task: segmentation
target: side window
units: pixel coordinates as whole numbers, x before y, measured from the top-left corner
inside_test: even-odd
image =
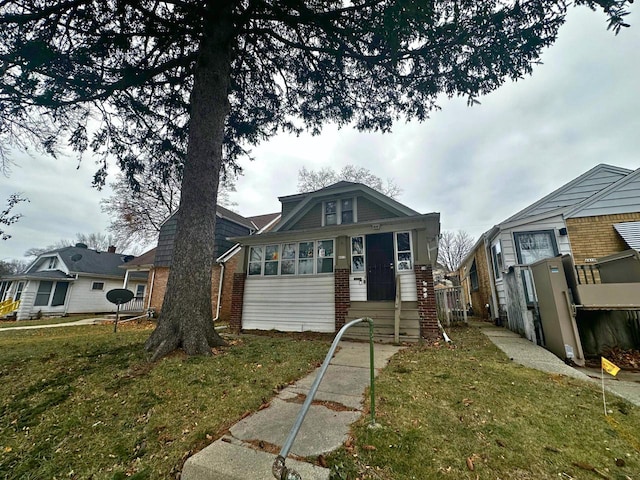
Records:
[[[281,274],[282,275],[295,275],[296,271],[296,243],[291,243],[289,244],[284,244],[282,247]]]
[[[314,273],[314,242],[312,241],[310,242],[302,242],[298,244],[299,248],[298,253],[298,274],[302,275]]]
[[[515,232],[514,237],[517,255],[519,264],[527,265],[546,258],[551,258],[557,255],[558,251],[555,239],[555,235],[553,230],[547,230],[543,231],[523,232]]]
[[[337,201],[327,201],[324,205],[324,225],[337,225]]]
[[[262,275],[263,246],[258,247],[250,247],[249,262],[248,275]]]
[[[57,257],[50,257],[49,260],[48,265],[48,269],[55,269],[57,266]]]
[[[279,245],[267,245],[265,248],[265,253],[264,276],[273,276],[278,274],[279,258]]]
[[[400,232],[396,234],[396,243],[397,267],[398,271],[412,270],[411,237],[410,232]]]
[[[353,273],[365,272],[365,255],[364,240],[364,236],[351,237],[351,269]]]
[[[492,246],[492,259],[495,279],[500,279],[502,276],[502,270],[504,269],[503,260],[500,241]]]
[[[38,289],[36,295],[35,299],[34,306],[47,306],[49,303],[49,299],[53,285],[53,281],[40,281]]]
[[[341,201],[341,224],[354,223],[353,201],[352,199],[345,199]]]
[[[100,291],[104,289],[104,282],[93,282],[92,285],[92,290],[100,290]]]
[[[135,296],[137,298],[144,298],[145,290],[145,285],[143,284],[139,284],[138,286],[137,284]]]
[[[334,249],[333,244],[333,240],[323,240],[317,242],[317,273],[332,273],[333,271]]]

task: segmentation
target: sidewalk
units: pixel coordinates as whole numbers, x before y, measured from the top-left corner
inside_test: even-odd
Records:
[[[601,382],[600,369],[580,368],[574,368],[569,366],[551,352],[522,337],[506,328],[496,327],[491,324],[479,322],[473,322],[474,326],[479,327],[484,334],[513,361],[527,367],[550,373],[560,374],[587,381]],[[615,377],[605,374],[605,389],[610,392],[629,401],[636,406],[640,406],[640,373],[628,372],[621,372]]]
[[[0,332],[6,331],[21,330],[37,329],[44,328],[52,328],[74,326],[91,325],[103,322],[105,321],[104,317],[100,317],[96,318],[91,318],[79,320],[72,322],[54,324],[40,325],[22,326],[12,327],[0,328]]]
[[[234,425],[227,436],[220,439],[187,460],[182,471],[181,480],[273,480],[271,467],[295,420],[305,398],[317,374],[317,369],[306,377],[281,391],[268,408],[257,412]],[[342,341],[328,369],[293,445],[290,454],[300,459],[326,454],[340,447],[347,440],[350,424],[362,416],[363,392],[369,385],[369,344]],[[304,480],[328,480],[330,470],[289,458],[285,464],[299,472]],[[375,362],[376,374],[401,347],[385,344],[375,344]]]

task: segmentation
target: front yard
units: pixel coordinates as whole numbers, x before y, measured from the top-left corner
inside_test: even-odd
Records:
[[[230,338],[232,345],[219,351],[212,358],[189,358],[176,354],[153,365],[146,361],[143,344],[150,333],[148,326],[121,325],[115,336],[110,325],[5,332],[0,335],[0,479],[158,479],[175,478],[187,456],[205,446],[248,412],[252,412],[273,396],[275,390],[313,369],[325,356],[329,344],[319,340],[292,341],[288,338],[252,337]]]
[[[228,337],[231,344],[210,358],[186,358],[178,353],[155,364],[148,364],[142,345],[150,332],[149,325],[130,324],[114,335],[110,325],[5,332],[0,335],[0,479],[176,479],[186,458],[223,434],[229,426],[267,402],[279,388],[302,376],[319,364],[329,347],[327,339],[284,335]],[[599,386],[527,369],[512,363],[475,328],[459,328],[449,332],[456,345],[413,346],[395,356],[376,381],[378,429],[368,429],[366,417],[354,425],[352,437],[340,451],[318,461],[333,468],[332,479],[367,480],[444,479],[640,479],[640,409],[608,394],[611,415],[604,417]]]
[[[601,391],[598,385],[532,370],[513,363],[476,328],[457,328],[448,332],[456,344],[453,348],[443,345],[412,348],[399,353],[379,376],[376,384],[378,429],[369,429],[365,418],[353,427],[353,439],[347,442],[347,447],[328,458],[336,472],[333,479],[382,479],[387,480],[434,479],[589,479],[640,480],[640,409],[610,394],[606,394],[611,415],[604,417]]]

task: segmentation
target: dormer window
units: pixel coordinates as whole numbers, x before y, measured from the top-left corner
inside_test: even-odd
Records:
[[[333,200],[324,202],[323,207],[323,226],[355,223],[356,220],[354,200],[353,198],[345,198],[347,199]]]
[[[48,260],[48,269],[50,269],[51,270],[56,268],[57,266],[57,257],[49,257]]]

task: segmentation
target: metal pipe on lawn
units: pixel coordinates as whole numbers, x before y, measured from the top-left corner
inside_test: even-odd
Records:
[[[347,329],[356,324],[365,321],[369,323],[370,346],[370,373],[371,413],[372,425],[375,424],[374,373],[373,321],[369,318],[359,318],[346,324],[340,329],[333,342],[317,375],[301,408],[291,430],[272,467],[272,472],[275,478],[281,480],[302,480],[302,478],[295,470],[289,469],[285,466],[286,458],[300,429],[309,408],[317,392],[317,391],[331,360],[344,333]]]

